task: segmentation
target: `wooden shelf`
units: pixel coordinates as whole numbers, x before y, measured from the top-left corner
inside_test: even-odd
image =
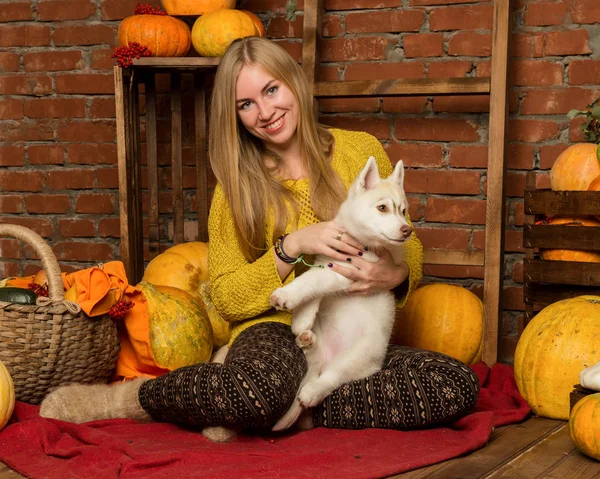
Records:
[[[578,226],[556,225],[533,225],[525,224],[523,232],[524,247],[533,248],[566,249],[587,251],[592,250],[600,251],[600,226]]]
[[[552,216],[557,214],[564,215],[597,215],[600,210],[600,191],[556,191],[545,189],[544,190],[526,191],[524,196],[525,214],[531,215],[542,214]]]
[[[132,63],[133,67],[146,67],[172,69],[213,69],[220,64],[221,57],[145,57],[138,59],[134,59]]]
[[[558,261],[524,258],[524,279],[526,282],[539,283],[575,285],[600,287],[600,275],[597,273],[599,268],[597,263]]]

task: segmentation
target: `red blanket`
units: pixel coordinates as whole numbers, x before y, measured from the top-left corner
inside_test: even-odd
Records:
[[[351,430],[317,428],[310,431],[258,436],[240,435],[233,443],[217,444],[207,441],[199,432],[168,424],[143,424],[124,419],[97,421],[80,425],[41,418],[38,413],[39,407],[18,402],[11,423],[0,434],[0,460],[20,473],[33,479],[100,478],[169,478],[205,477],[232,478],[321,478],[342,477],[346,479],[384,477],[436,463],[474,451],[485,445],[494,427],[523,421],[531,410],[517,391],[511,367],[497,363],[492,369],[481,363],[473,366],[481,381],[482,389],[475,411],[451,425],[428,430],[405,432],[379,429]]]

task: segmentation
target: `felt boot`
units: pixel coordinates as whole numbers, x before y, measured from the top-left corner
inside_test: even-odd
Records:
[[[139,388],[146,379],[140,378],[134,380],[110,385],[100,384],[85,385],[81,384],[74,384],[58,388],[45,397],[41,404],[40,411],[40,416],[76,423],[82,423],[101,419],[126,418],[147,422],[152,421],[151,416],[141,407],[138,397]]]

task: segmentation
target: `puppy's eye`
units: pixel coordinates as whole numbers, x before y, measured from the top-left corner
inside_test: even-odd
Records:
[[[387,210],[387,206],[382,204],[383,205],[378,205],[377,208],[380,212],[386,212]]]

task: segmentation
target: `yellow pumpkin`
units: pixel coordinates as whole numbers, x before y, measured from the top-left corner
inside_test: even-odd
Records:
[[[391,342],[402,345],[444,353],[469,364],[480,361],[483,330],[483,305],[480,299],[473,293],[464,287],[448,284],[435,283],[418,288],[408,299],[403,308],[398,311]]]
[[[221,57],[233,41],[239,38],[251,36],[256,36],[256,27],[250,16],[240,10],[232,9],[221,9],[201,16],[196,20],[192,28],[191,36],[193,46],[199,55],[207,57]]]
[[[600,162],[597,156],[597,151],[598,145],[591,143],[579,143],[569,147],[560,154],[554,162],[551,168],[550,177],[551,188],[554,190],[587,190],[590,184],[596,177],[600,175]]]
[[[600,333],[600,296],[587,295],[563,300],[547,306],[529,322],[518,341],[514,358],[514,373],[519,392],[528,403],[535,414],[546,417],[565,420],[569,418],[569,395],[573,388],[579,381],[579,374],[583,369],[594,365],[600,361],[600,349],[597,344]]]
[[[7,424],[11,417],[15,406],[15,396],[14,385],[10,374],[2,362],[0,360],[0,430]]]
[[[582,262],[589,262],[600,263],[600,252],[563,249],[541,249],[540,254],[541,258],[545,260]],[[600,226],[600,222],[590,218],[580,217],[581,218],[565,217],[554,217],[548,221],[548,224],[574,226]]]
[[[239,11],[241,11],[248,15],[253,22],[255,26],[256,31],[255,34],[256,36],[265,37],[266,33],[264,25],[258,16],[252,12],[243,9]]]
[[[199,16],[220,9],[231,9],[235,8],[236,0],[161,0],[162,6],[168,15],[181,16]]]
[[[133,15],[122,20],[118,29],[118,46],[125,46],[130,43],[135,42],[148,47],[152,55],[156,57],[181,57],[186,55],[189,51],[191,47],[191,33],[189,28],[186,23],[179,19],[165,15],[155,15],[143,14],[141,15]]]
[[[569,426],[570,436],[577,448],[583,453],[593,458],[600,460],[600,392],[586,396],[577,402],[570,413],[569,420]]]
[[[137,287],[142,290],[148,306],[151,349],[157,364],[162,367],[171,370],[186,366],[209,361],[212,352],[213,338],[210,323],[202,307],[191,295],[179,289],[166,286],[155,286],[142,281]]]

